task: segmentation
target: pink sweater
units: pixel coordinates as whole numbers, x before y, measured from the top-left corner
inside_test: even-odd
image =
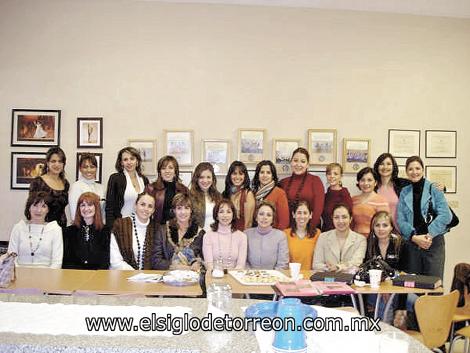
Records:
[[[231,268],[241,269],[245,268],[247,253],[247,237],[245,233],[237,230],[233,232],[231,231],[230,227],[219,225],[217,233],[211,230],[204,235],[203,242],[203,253],[205,264],[209,270],[213,268],[213,262],[221,258],[225,266],[229,260],[231,262]]]

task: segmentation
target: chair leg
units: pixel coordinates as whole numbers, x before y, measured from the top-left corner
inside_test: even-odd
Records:
[[[456,336],[451,340],[450,341],[449,353],[453,353],[454,345],[459,339],[463,339],[465,337],[461,336],[458,335]],[[464,348],[464,353],[467,353],[465,349]]]

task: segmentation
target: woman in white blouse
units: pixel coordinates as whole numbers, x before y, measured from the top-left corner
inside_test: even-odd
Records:
[[[62,230],[56,221],[49,222],[45,221],[52,201],[47,192],[34,192],[29,194],[26,204],[24,213],[27,220],[21,220],[13,227],[10,238],[8,252],[13,252],[17,254],[17,266],[29,266],[46,267],[59,269],[62,265],[63,249]]]
[[[78,180],[72,184],[69,190],[69,203],[71,218],[74,221],[76,214],[78,198],[85,192],[92,192],[99,196],[102,216],[104,216],[104,189],[102,184],[95,182],[98,165],[96,157],[91,153],[84,153],[80,155],[79,166],[80,175]]]
[[[132,147],[125,147],[119,151],[115,166],[117,173],[112,174],[109,179],[107,186],[106,201],[106,226],[112,228],[115,219],[130,216],[134,211],[135,203],[138,195],[144,191],[145,187],[149,182],[147,178],[143,175],[141,168],[142,160],[139,151]]]
[[[152,263],[154,244],[154,226],[150,219],[153,214],[155,206],[155,198],[149,194],[144,192],[138,195],[135,205],[135,212],[129,217],[116,219],[113,228],[111,236],[110,253],[110,269],[125,270],[139,270],[152,268]]]

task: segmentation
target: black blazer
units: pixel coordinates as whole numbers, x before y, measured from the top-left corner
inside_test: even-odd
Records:
[[[123,172],[118,172],[120,173],[115,173],[110,176],[107,184],[106,203],[105,209],[106,213],[106,225],[110,228],[112,228],[115,219],[122,217],[121,210],[124,204],[124,195],[127,184],[126,182],[126,178]],[[143,175],[140,176],[143,178],[144,183],[144,187],[150,184],[148,178]]]

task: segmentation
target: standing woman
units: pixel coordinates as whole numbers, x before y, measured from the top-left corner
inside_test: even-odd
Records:
[[[204,231],[195,221],[193,217],[193,209],[190,195],[180,193],[175,195],[172,202],[172,208],[174,217],[164,225],[158,225],[156,229],[155,238],[155,259],[153,268],[158,270],[177,269],[181,269],[197,271],[201,270],[203,259],[202,250]]]
[[[152,269],[152,264],[154,245],[154,224],[151,220],[155,206],[155,200],[153,196],[145,192],[138,195],[135,206],[135,212],[129,217],[116,219],[113,228],[111,236],[110,253],[110,269],[127,270],[145,270]]]
[[[284,234],[281,230],[272,228],[275,221],[276,210],[274,205],[268,201],[262,201],[255,212],[256,216],[257,227],[247,229],[245,233],[248,239],[247,267],[257,269],[288,269],[289,255],[287,240]]]
[[[101,213],[104,213],[104,190],[103,186],[95,181],[98,165],[96,157],[90,153],[84,153],[80,155],[79,165],[80,175],[79,179],[71,185],[69,193],[69,204],[71,219],[74,220],[76,216],[77,205],[79,205],[78,201],[81,195],[86,192],[93,192],[99,197],[101,208]]]
[[[132,147],[125,147],[119,151],[115,165],[116,173],[112,174],[108,180],[106,198],[106,225],[112,229],[114,221],[118,218],[128,217],[134,212],[136,200],[139,194],[143,192],[145,187],[150,182],[142,173],[141,167],[142,161],[139,151]]]
[[[64,243],[64,254],[62,268],[67,269],[80,269],[89,270],[108,269],[110,261],[110,232],[108,228],[104,226],[101,213],[100,202],[99,196],[93,192],[85,192],[79,196],[76,207],[77,209],[73,223],[65,229],[63,237]]]
[[[206,268],[209,272],[213,270],[215,264],[218,264],[224,268],[229,269],[244,269],[246,264],[247,252],[247,238],[246,234],[240,231],[235,228],[236,218],[236,211],[235,207],[231,201],[226,199],[221,199],[214,207],[213,215],[215,222],[211,226],[211,230],[204,235],[203,242],[203,251]]]
[[[383,196],[376,194],[376,189],[378,177],[372,168],[366,167],[360,170],[357,175],[357,187],[361,190],[361,194],[352,197],[353,205],[352,214],[354,221],[352,229],[368,238],[370,231],[370,227],[371,221],[376,212],[381,211],[385,211],[389,212],[389,206],[387,201]]]
[[[346,271],[352,267],[358,267],[363,261],[366,251],[367,242],[364,236],[351,230],[350,227],[352,220],[351,210],[344,205],[340,204],[333,209],[333,221],[335,229],[326,232],[321,234],[317,242],[314,255],[313,269],[331,271]]]
[[[341,178],[343,174],[343,170],[341,165],[337,163],[330,163],[326,168],[326,173],[327,181],[329,185],[328,189],[325,195],[325,201],[322,216],[322,222],[323,220],[322,229],[323,232],[334,229],[332,218],[333,209],[336,205],[341,203],[347,205],[351,210],[353,206],[352,203],[352,199],[349,192],[347,188],[342,186]]]
[[[306,200],[309,204],[313,212],[311,221],[312,227],[317,228],[320,224],[320,218],[323,211],[324,203],[324,187],[319,177],[309,174],[307,170],[309,163],[309,153],[305,148],[299,147],[293,151],[290,164],[293,172],[291,176],[280,181],[280,186],[285,190],[288,200],[290,213],[293,214],[295,205],[301,200]]]
[[[447,226],[450,222],[452,218],[448,205],[443,193],[424,178],[424,164],[420,157],[416,156],[412,156],[407,159],[406,164],[406,173],[412,184],[405,187],[401,192],[397,209],[399,226],[403,237],[408,240],[408,264],[407,272],[425,275],[437,276],[443,279],[445,256],[445,247],[444,234],[448,231]],[[429,224],[428,214],[430,202],[434,213],[434,219]]]
[[[173,156],[167,155],[158,160],[157,171],[158,177],[156,181],[149,185],[146,190],[148,193],[154,197],[156,202],[153,219],[156,227],[159,224],[164,224],[172,218],[171,215],[172,201],[174,196],[178,193],[188,193],[187,187],[181,183],[179,176],[179,166],[177,161]]]
[[[56,221],[47,222],[46,219],[52,203],[52,199],[49,193],[41,191],[30,193],[27,200],[24,212],[27,221],[21,220],[13,227],[11,234],[8,248],[8,252],[13,252],[18,255],[16,262],[18,266],[31,266],[46,267],[60,269],[62,264],[63,251],[62,230]]]
[[[43,191],[49,194],[51,198],[51,202],[49,206],[49,211],[47,215],[47,221],[57,221],[59,226],[64,227],[67,225],[67,218],[65,212],[65,208],[68,203],[68,191],[70,186],[65,177],[64,169],[66,162],[66,157],[64,151],[59,147],[51,147],[46,154],[46,164],[42,172],[42,175],[34,178],[30,185],[29,193]]]
[[[190,195],[192,200],[193,212],[193,216],[197,224],[205,230],[206,232],[210,230],[210,225],[214,223],[213,214],[213,209],[216,203],[221,199],[221,195],[217,189],[216,184],[217,181],[212,164],[207,162],[203,162],[198,164],[192,177],[191,184]]]
[[[320,229],[312,227],[310,221],[312,217],[312,212],[310,208],[310,204],[305,200],[301,200],[295,207],[295,211],[293,213],[293,220],[290,228],[286,229],[285,232],[287,239],[289,251],[289,262],[296,262],[301,264],[301,270],[310,270],[312,265],[314,253],[317,241],[320,234]]]
[[[289,207],[287,197],[284,190],[277,186],[278,182],[278,178],[275,166],[270,160],[265,160],[258,163],[252,183],[253,191],[255,195],[256,203],[259,206],[264,200],[269,201],[274,204],[276,210],[275,221],[272,227],[282,230],[286,229],[289,225]]]
[[[225,189],[222,194],[223,197],[232,201],[236,210],[236,215],[234,215],[236,222],[236,229],[243,231],[246,229],[251,227],[255,208],[255,200],[253,192],[250,189],[250,181],[246,165],[242,162],[238,161],[231,162],[225,181]]]

